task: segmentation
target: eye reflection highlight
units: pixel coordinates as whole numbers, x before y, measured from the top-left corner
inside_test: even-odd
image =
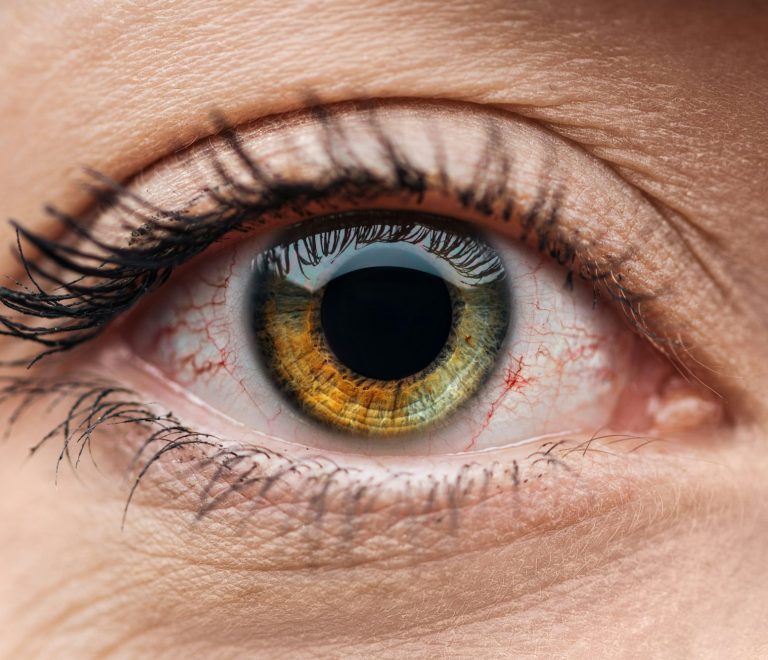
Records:
[[[477,392],[493,371],[508,331],[510,298],[502,259],[488,243],[459,223],[426,214],[372,211],[341,214],[313,220],[310,230],[298,226],[259,258],[252,286],[252,331],[264,366],[280,392],[310,418],[335,429],[366,436],[391,436],[416,432],[446,419]]]

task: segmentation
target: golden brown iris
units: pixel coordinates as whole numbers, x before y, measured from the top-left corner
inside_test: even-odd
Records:
[[[509,323],[509,299],[503,266],[496,252],[482,239],[466,232],[460,224],[441,218],[411,213],[365,212],[312,221],[309,231],[295,230],[264,254],[254,281],[253,326],[263,361],[279,389],[305,413],[330,427],[360,435],[391,436],[420,431],[443,420],[475,394],[493,369]],[[356,372],[332,351],[321,315],[324,292],[340,271],[348,275],[371,265],[387,265],[389,259],[401,269],[400,283],[410,270],[415,278],[426,269],[442,277],[449,293],[450,328],[440,350],[429,365],[405,377],[394,379],[373,378]],[[431,331],[430,323],[408,329],[414,333]],[[375,338],[369,350],[377,350],[376,341],[386,341],[387,337]],[[375,306],[377,302],[374,292],[366,303]],[[341,320],[355,323],[355,316]]]

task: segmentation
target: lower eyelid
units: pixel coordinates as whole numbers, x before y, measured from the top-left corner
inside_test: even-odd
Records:
[[[411,538],[417,529],[453,535],[467,525],[467,518],[490,508],[511,511],[513,518],[493,521],[495,531],[513,540],[534,530],[557,529],[630,501],[645,487],[650,494],[664,482],[682,483],[699,461],[696,454],[665,439],[622,435],[587,436],[567,434],[551,438],[533,439],[512,448],[436,458],[366,457],[280,446],[274,442],[241,444],[191,430],[119,385],[85,375],[81,380],[62,381],[57,387],[38,381],[10,383],[2,398],[22,401],[22,416],[45,404],[49,417],[69,415],[70,433],[66,450],[76,465],[93,455],[98,465],[114,474],[128,474],[133,487],[131,507],[183,507],[191,524],[230,520],[241,530],[280,520],[279,527],[312,525],[322,534],[328,533],[327,525],[342,525],[345,535],[376,534],[392,525],[412,525]],[[128,525],[139,516],[128,509]],[[57,438],[67,430],[60,426]]]

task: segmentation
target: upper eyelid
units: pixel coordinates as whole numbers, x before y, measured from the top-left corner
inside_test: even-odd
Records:
[[[618,287],[617,291],[620,298],[626,303],[630,302],[630,297],[639,297],[639,294],[628,289],[622,281],[621,277],[616,277],[614,273],[614,268],[616,263],[601,266],[601,277],[604,277],[608,286],[613,286]],[[146,179],[154,171],[150,168],[144,170],[138,175],[124,185],[113,184],[113,188],[118,194],[113,197],[111,201],[116,202],[124,201],[131,198],[136,199],[135,193],[133,189],[133,185]],[[176,153],[171,160],[160,161],[161,166],[167,164],[173,167],[177,158],[183,158],[185,154],[192,152],[200,143],[199,141],[181,153]],[[339,107],[349,107],[349,104],[342,104],[339,106],[335,106],[330,110],[324,107],[314,111],[321,117],[333,112]],[[643,329],[644,332],[648,332],[643,320],[639,318],[637,310],[629,310],[628,314],[630,318],[635,320],[632,322],[642,321],[642,325],[638,327]],[[436,103],[428,102],[424,102],[429,106],[430,104],[439,108],[448,108],[456,111],[456,107],[447,102],[440,102]],[[523,119],[525,125],[535,126],[536,130],[545,134],[549,133],[552,136],[551,131],[546,131],[537,126],[536,123]],[[658,333],[654,333],[650,335],[658,341],[656,342],[662,344],[668,340]],[[379,107],[378,102],[368,101],[362,107],[362,109]],[[405,107],[421,109],[424,104],[407,104],[406,102]],[[277,124],[282,120],[278,117],[271,117],[264,121],[276,123]],[[236,135],[244,129],[230,129],[224,126],[227,131],[235,131],[231,134]],[[72,220],[69,216],[64,216],[67,221],[71,222],[73,227],[76,221]],[[465,111],[469,104],[460,104],[457,108],[464,108]],[[552,135],[553,140],[561,139]],[[502,116],[507,116],[510,114],[506,112]],[[396,108],[400,102],[395,103]],[[590,272],[594,274],[594,269]]]
[[[513,105],[504,103],[459,101],[449,98],[422,98],[418,97],[378,98],[365,98],[362,106],[367,107],[392,103],[418,104],[425,103],[450,107],[463,107],[502,113],[512,120],[531,123],[541,130],[575,147],[612,172],[615,177],[647,201],[657,213],[660,222],[670,229],[694,257],[719,289],[724,290],[716,276],[710,272],[705,258],[698,254],[677,223],[681,223],[708,239],[708,233],[691,218],[675,209],[664,200],[627,177],[622,166],[596,153],[588,144],[567,136],[557,129],[561,126],[568,127],[567,123],[551,119],[542,121],[524,111],[528,106],[517,108]],[[246,118],[234,125],[228,123],[224,112],[217,110],[211,111],[210,132],[202,132],[193,140],[183,145],[177,144],[161,155],[135,168],[135,172],[123,178],[120,189],[130,192],[132,185],[158,166],[210,140],[221,137],[223,132],[279,120],[283,117],[316,109],[325,112],[329,109],[360,103],[354,99],[338,101],[326,106],[320,97],[307,93],[303,104],[288,106],[281,111],[260,117]],[[91,191],[91,199],[85,206],[70,213],[72,217],[84,217],[92,213],[98,200],[98,189],[92,186],[93,174],[98,173],[100,178],[115,183],[108,172],[86,167],[85,171],[88,181],[85,186]],[[44,227],[41,234],[47,237],[48,233]],[[54,224],[49,229],[56,229]]]
[[[404,97],[400,98],[366,98],[364,102],[366,106],[396,102],[421,104],[425,103],[450,107],[461,107],[502,113],[511,119],[530,123],[554,136],[575,146],[596,159],[599,163],[610,168],[621,181],[651,201],[657,209],[664,210],[668,208],[663,202],[652,197],[629,181],[609,162],[590,152],[586,145],[566,137],[556,131],[557,122],[543,122],[516,111],[514,107],[507,104],[459,101],[449,98],[437,98]],[[211,121],[207,124],[213,130],[199,133],[196,138],[183,144],[173,144],[161,155],[136,167],[134,173],[121,177],[119,185],[121,190],[130,194],[132,186],[156,167],[210,140],[221,136],[222,131],[232,129],[224,118],[226,113],[216,110],[211,113]],[[99,195],[104,191],[98,185],[94,186],[94,174],[111,185],[117,184],[118,180],[112,179],[109,171],[91,167],[82,167],[86,178],[77,185],[81,188],[85,187],[89,192],[88,198],[79,205],[67,210],[67,217],[80,219],[93,216],[103,199]],[[355,99],[338,101],[327,106],[323,104],[322,98],[307,93],[302,104],[287,106],[279,112],[259,117],[245,118],[234,126],[235,130],[245,127],[276,121],[285,116],[317,108],[333,108],[358,103]],[[50,213],[51,208],[58,210],[61,206],[48,204],[45,208],[48,221],[40,227],[35,226],[35,234],[53,241],[65,240],[68,232],[55,219],[55,213]],[[24,274],[20,269],[5,275],[19,278]],[[17,225],[26,226],[23,222],[13,220]],[[0,335],[0,344],[4,338]],[[663,219],[666,214],[659,214]]]
[[[118,206],[131,201],[138,202],[145,210],[162,215],[167,211],[153,203],[147,197],[136,193],[132,188],[134,182],[146,177],[153,167],[143,169],[123,184],[119,184],[100,172],[88,169],[87,173],[91,179],[102,187],[90,185],[95,197],[96,204],[100,207],[98,215],[104,215],[110,206]],[[232,179],[222,186],[210,186],[200,191],[184,205],[173,210],[183,213],[193,207],[195,202],[211,194],[221,190],[232,182]],[[55,218],[62,219],[71,219],[79,223],[90,214],[87,211],[79,215],[61,213],[57,210],[49,207],[49,214]],[[238,129],[225,126],[218,135],[224,132],[236,135]],[[323,110],[323,116],[332,116],[327,111]],[[45,235],[45,232],[35,232],[36,235]],[[200,141],[188,148],[193,149]],[[335,149],[337,145],[332,145],[329,149]],[[161,159],[158,163],[163,163],[167,159]],[[178,152],[174,152],[173,156],[178,156]],[[218,137],[214,135],[207,139]],[[104,197],[105,191],[109,197]],[[249,162],[247,166],[253,164]]]
[[[166,142],[167,146],[147,160],[137,163],[128,174],[113,176],[113,167],[82,165],[79,171],[86,176],[71,182],[71,189],[85,188],[89,195],[71,206],[66,199],[48,201],[71,216],[79,218],[91,215],[98,201],[94,197],[92,174],[97,173],[127,189],[160,164],[221,135],[222,131],[258,125],[279,120],[283,117],[310,111],[314,108],[333,108],[361,103],[354,97],[338,100],[326,105],[321,96],[305,94],[303,102],[288,104],[266,115],[260,115],[256,112],[245,116],[234,123],[229,123],[226,113],[222,108],[209,111],[209,121],[201,123],[202,128],[194,137],[181,142],[161,137],[154,139],[159,143]],[[557,130],[561,126],[568,127],[567,122],[549,118],[545,121],[525,112],[526,108],[536,107],[531,105],[520,107],[507,103],[459,100],[449,97],[364,97],[364,106],[395,103],[442,105],[451,108],[465,108],[500,113],[512,120],[527,122],[561,140],[574,146],[614,172],[617,178],[652,202],[657,208],[669,213],[677,213],[667,202],[631,181],[617,164],[594,152],[588,144],[568,136]],[[42,236],[51,237],[57,235],[58,225],[49,217],[46,224],[35,228]]]

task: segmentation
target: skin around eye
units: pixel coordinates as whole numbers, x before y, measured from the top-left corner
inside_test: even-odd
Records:
[[[557,167],[578,166],[572,177],[543,178],[545,155],[557,147],[527,125],[503,139],[485,120],[475,124],[478,145],[526,146],[538,155],[513,172],[499,155],[466,159],[469,117],[446,119],[445,149],[432,149],[432,163],[421,162],[425,119],[409,110],[387,114],[386,141],[369,115],[358,127],[357,151],[342,158],[337,150],[343,142],[323,142],[324,129],[355,131],[356,114],[343,114],[335,124],[288,121],[275,132],[245,134],[249,150],[266,142],[266,158],[248,158],[238,137],[212,147],[207,159],[188,154],[139,179],[141,197],[130,188],[63,252],[84,260],[87,277],[73,279],[73,287],[95,286],[89,304],[118,290],[126,300],[147,281],[130,276],[137,271],[163,280],[163,270],[187,263],[97,341],[74,351],[65,364],[63,380],[17,380],[2,396],[45,407],[61,423],[37,445],[38,454],[57,433],[65,437],[60,459],[80,465],[92,455],[104,475],[129,475],[128,481],[112,478],[105,490],[122,499],[125,530],[137,525],[142,549],[153,517],[173,511],[189,523],[176,550],[184,562],[205,561],[213,573],[225,570],[229,557],[252,575],[317,568],[348,571],[365,564],[383,568],[434,562],[498,544],[519,549],[533,535],[567,535],[575,552],[583,527],[613,509],[620,513],[600,527],[607,535],[630,535],[647,524],[666,526],[665,510],[700,506],[695,497],[678,497],[687,448],[651,434],[658,411],[670,408],[663,394],[673,368],[634,351],[643,342],[617,310],[634,310],[632,252],[601,225],[601,216],[577,214],[603,199],[616,214],[636,209],[639,223],[654,213],[609,176],[599,190],[571,186],[592,165],[566,148]],[[478,227],[499,256],[509,281],[511,329],[494,372],[469,403],[431,431],[381,444],[320,430],[284,405],[255,356],[248,327],[255,260],[276,243],[283,229],[324,215],[364,213],[423,213]],[[491,590],[490,575],[473,565],[473,589]],[[109,237],[133,229],[125,245],[110,248]],[[117,267],[116,278],[87,266],[94,262]],[[629,456],[661,439],[663,452]],[[637,514],[629,525],[621,515],[629,501]],[[349,622],[350,611],[326,614]],[[496,171],[492,186],[485,176]],[[428,605],[427,616],[440,615]]]
[[[74,311],[72,324],[21,325],[33,340],[52,337],[92,330],[89,309],[107,323],[116,309],[130,307],[156,283],[166,283],[87,350],[94,356],[73,385],[20,383],[21,396],[52,398],[55,404],[68,392],[75,402],[56,431],[67,434],[62,459],[76,449],[78,462],[111,423],[137,431],[130,441],[113,446],[105,459],[135,476],[128,503],[151,475],[169,474],[183,489],[203,486],[201,516],[251,487],[258,508],[267,494],[316,510],[347,502],[360,488],[388,493],[386,498],[455,502],[452,483],[468,478],[460,458],[469,452],[484,458],[470,464],[481,473],[469,481],[514,487],[545,476],[538,467],[563,464],[557,456],[593,449],[596,441],[646,447],[671,428],[680,440],[691,430],[721,421],[721,407],[697,387],[677,386],[672,365],[653,356],[638,334],[652,335],[658,346],[663,327],[654,323],[659,306],[651,288],[655,277],[644,277],[644,246],[674,249],[658,231],[656,208],[583,153],[530,124],[494,113],[407,103],[360,108],[353,106],[270,119],[265,125],[226,130],[221,138],[193,147],[141,175],[91,220],[89,231],[63,216],[66,226],[77,228],[73,243],[57,245],[22,230],[22,237],[47,255],[54,266],[33,268],[54,281],[66,281],[61,269],[73,272]],[[287,226],[361,212],[420,213],[481,228],[503,263],[508,287],[510,327],[489,375],[456,412],[421,432],[377,443],[324,429],[286,404],[256,356],[251,332],[254,265]],[[398,468],[398,458],[406,455],[459,457],[428,469]],[[612,231],[601,208],[644,228],[623,238]],[[51,303],[47,291],[33,290],[25,298],[29,310]],[[492,458],[494,450],[521,449],[504,463]],[[104,374],[120,374],[120,384],[104,382]],[[178,451],[192,470],[178,471]],[[523,475],[522,460],[533,474]]]
[[[182,146],[185,152],[127,183],[128,191],[80,224],[127,245],[133,229],[132,267],[162,276],[162,264],[189,264],[128,314],[116,315],[148,279],[102,277],[104,264],[125,264],[113,251],[85,281],[73,272],[60,281],[103,285],[76,317],[27,318],[29,337],[41,326],[111,322],[104,336],[2,382],[4,420],[16,420],[3,445],[0,508],[0,655],[11,657],[346,657],[351,656],[760,657],[765,656],[766,430],[765,237],[765,17],[754,2],[697,3],[597,2],[396,3],[184,2],[11,3],[2,13],[0,177],[4,212],[51,239],[37,210],[45,200],[78,212],[79,163],[90,163],[120,179]],[[217,282],[219,312],[237,306],[220,295],[239,284],[226,266],[212,272],[212,264],[266,248],[286,227],[331,213],[376,207],[430,213],[481,227],[509,262],[522,267],[535,256],[541,264],[509,289],[527,291],[557,272],[554,301],[580,301],[598,285],[599,307],[583,306],[585,324],[617,310],[608,327],[704,365],[697,375],[726,398],[735,424],[697,423],[697,435],[680,437],[698,400],[686,382],[640,356],[626,372],[638,376],[621,394],[616,429],[665,428],[656,440],[573,433],[520,446],[447,454],[437,442],[431,456],[354,456],[349,443],[335,451],[282,443],[225,417],[158,368],[119,355],[122,343],[162,320],[192,320],[165,343],[189,355],[202,328],[222,337],[232,319],[199,328],[205,319],[176,302],[207,301]],[[394,103],[380,113],[391,154],[354,112],[330,125],[313,115],[272,117],[245,127],[254,117],[295,107],[307,85],[336,101],[363,90],[366,95],[456,98],[500,105],[540,120],[614,166],[619,176],[522,120],[467,104]],[[220,139],[185,148],[213,128],[204,119],[210,106],[224,107],[250,155],[286,182],[305,182],[314,204],[271,214],[246,167]],[[195,246],[154,253],[149,212],[128,199],[136,191],[170,210],[214,211],[221,235],[185,222]],[[316,196],[331,171],[359,176],[376,169],[388,180],[366,200],[357,184]],[[216,355],[213,365],[195,380],[208,397],[212,379],[227,377]],[[30,301],[36,289],[8,257],[4,287],[22,278]],[[1,357],[26,357],[41,347],[15,338]],[[68,225],[56,241],[94,251],[91,244]],[[52,467],[66,444],[78,479],[62,464],[56,489]],[[28,448],[65,419],[71,423],[26,460]],[[259,219],[235,233],[236,201]],[[121,531],[120,520],[128,490],[142,477]],[[218,155],[231,176],[219,178],[206,152]],[[64,308],[58,283],[36,278]],[[206,189],[233,203],[222,210]],[[267,185],[285,201],[288,187]],[[549,304],[559,320],[570,310]],[[73,312],[40,304],[45,313]],[[739,382],[729,393],[720,382]]]

